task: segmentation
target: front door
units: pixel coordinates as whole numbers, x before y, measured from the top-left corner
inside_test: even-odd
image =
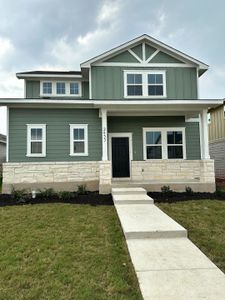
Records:
[[[130,177],[130,166],[129,147],[129,137],[112,137],[111,143],[112,145],[112,176],[115,178],[123,178]]]

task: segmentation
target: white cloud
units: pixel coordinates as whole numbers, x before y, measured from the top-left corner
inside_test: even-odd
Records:
[[[10,39],[6,38],[4,38],[0,36],[0,67],[1,69],[1,64],[4,63],[5,60],[9,58],[9,56],[10,56],[14,53],[15,49]]]

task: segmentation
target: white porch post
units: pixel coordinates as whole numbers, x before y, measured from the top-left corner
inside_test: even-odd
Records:
[[[107,123],[107,110],[105,109],[101,109],[102,123],[102,161],[107,161],[108,159],[108,140]]]
[[[202,154],[202,159],[210,159],[209,150],[208,130],[208,124],[207,113],[207,109],[203,109],[201,113],[200,114],[200,126],[201,142],[202,148],[201,146]]]

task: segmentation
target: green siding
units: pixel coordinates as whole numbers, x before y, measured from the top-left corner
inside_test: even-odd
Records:
[[[24,162],[47,161],[96,161],[101,160],[101,120],[99,117],[99,109],[21,109],[10,108],[9,113],[9,162]],[[46,147],[47,156],[42,158],[36,158],[26,157],[27,133],[27,124],[46,124],[47,148]],[[69,124],[88,124],[88,140],[89,156],[85,157],[72,157],[69,155],[70,151],[70,128]]]
[[[26,82],[26,98],[40,98],[40,81],[28,80]]]
[[[108,133],[129,132],[133,132],[133,160],[143,160],[143,127],[186,127],[186,151],[188,160],[193,160],[200,159],[200,149],[199,128],[198,123],[185,123],[184,117],[168,117],[162,116],[164,117],[108,117]]]
[[[124,52],[123,52],[110,58],[107,60],[104,61],[106,62],[129,62],[138,63],[139,61],[132,55],[127,51],[126,51]]]
[[[167,54],[160,51],[156,56],[155,55],[151,61],[151,63],[183,63],[183,62]]]
[[[146,59],[148,59],[157,49],[152,47],[152,46],[146,44],[146,48],[145,46],[146,50]]]
[[[40,81],[31,80],[27,80],[26,83],[26,98],[40,98]],[[82,99],[89,99],[89,82],[83,81],[82,84]],[[71,96],[64,97],[62,96],[59,98],[64,99],[78,99],[78,97],[69,97]]]
[[[92,68],[92,95],[93,99],[124,99],[124,83],[123,71],[128,69],[134,70],[134,67],[116,67],[108,66],[106,67],[96,66]],[[165,68],[145,68],[151,70],[166,70],[166,74],[167,96],[168,99],[197,99],[197,91],[196,72],[196,68],[173,68],[171,67]],[[136,67],[135,70],[141,70],[144,68],[138,67]]]
[[[138,57],[142,59],[142,44],[140,44],[132,48],[131,49]]]

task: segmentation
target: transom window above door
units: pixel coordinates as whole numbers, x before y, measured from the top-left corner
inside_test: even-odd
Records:
[[[125,72],[124,70],[124,97],[127,98],[162,98],[166,97],[166,75],[165,71],[157,70],[131,71],[126,70]]]
[[[143,154],[144,160],[153,159],[186,159],[185,133],[185,128],[143,128]]]

